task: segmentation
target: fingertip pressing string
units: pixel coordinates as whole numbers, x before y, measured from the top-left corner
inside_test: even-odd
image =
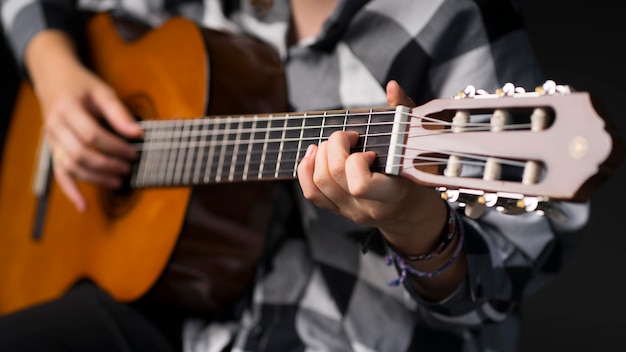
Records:
[[[392,253],[385,257],[385,261],[387,265],[395,264],[400,271],[399,278],[388,283],[389,286],[398,286],[404,282],[407,276],[407,272],[418,277],[431,278],[440,274],[453,264],[460,254],[463,247],[464,239],[464,230],[457,213],[453,211],[452,217],[457,224],[458,225],[453,227],[459,235],[459,239],[456,247],[450,259],[442,266],[434,271],[430,272],[419,271],[407,264],[401,255],[392,250]]]

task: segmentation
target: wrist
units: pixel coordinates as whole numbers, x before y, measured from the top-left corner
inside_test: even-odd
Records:
[[[445,221],[436,235],[428,237],[424,242],[429,244],[427,247],[423,246],[418,247],[414,246],[410,246],[410,242],[406,241],[402,242],[398,241],[392,242],[389,238],[385,237],[386,242],[391,250],[394,257],[406,264],[420,271],[428,272],[432,272],[441,268],[451,257],[456,256],[455,252],[459,246],[459,235],[463,230],[461,221],[458,214],[445,202]],[[417,238],[422,237],[421,229],[417,229],[412,236]]]
[[[451,211],[447,202],[441,198],[438,192],[434,191],[425,195],[421,195],[422,205],[414,208],[405,214],[403,221],[397,221],[391,225],[379,228],[388,243],[394,248],[408,256],[419,256],[427,253],[433,250],[441,240],[441,234],[448,231]]]
[[[388,265],[395,265],[398,270],[399,278],[389,283],[393,287],[401,284],[406,281],[410,282],[418,294],[423,298],[430,301],[438,301],[447,297],[458,287],[467,273],[467,266],[465,258],[464,245],[465,231],[459,215],[455,212],[451,211],[451,217],[455,223],[453,227],[454,233],[450,242],[444,250],[434,257],[427,259],[409,262],[404,260],[399,254],[392,249],[391,253],[385,258]]]
[[[450,244],[444,251],[440,252],[441,255],[437,255],[433,258],[411,262],[407,262],[399,253],[392,248],[392,252],[387,258],[388,263],[395,263],[401,271],[401,276],[397,283],[404,281],[407,272],[418,278],[433,278],[440,275],[449,268],[453,266],[461,254],[463,250],[465,233],[463,227],[459,224],[459,226],[454,226],[454,232],[448,235],[451,239]],[[461,223],[458,217],[458,214],[454,213],[451,215],[452,223]]]
[[[419,254],[399,249],[390,243],[389,245],[400,258],[406,262],[416,262],[420,261],[431,260],[437,257],[445,251],[455,239],[457,232],[457,221],[450,208],[446,206],[446,221],[439,234],[437,237],[435,244],[429,251],[419,253]]]

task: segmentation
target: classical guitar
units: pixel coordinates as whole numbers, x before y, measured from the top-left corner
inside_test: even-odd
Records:
[[[260,181],[295,179],[297,165],[309,143],[320,143],[337,130],[356,130],[361,136],[355,151],[376,151],[374,170],[410,179],[417,183],[438,188],[443,196],[466,207],[469,216],[479,216],[481,211],[490,207],[513,214],[528,211],[549,212],[552,200],[585,201],[622,159],[622,146],[598,112],[590,95],[548,82],[531,93],[508,84],[492,94],[470,86],[451,99],[436,99],[416,108],[401,107],[271,114],[286,110],[284,99],[276,99],[276,93],[285,93],[280,63],[273,53],[250,39],[202,30],[186,20],[177,17],[133,40],[125,39],[109,16],[97,15],[87,24],[86,37],[98,46],[87,46],[86,57],[92,68],[110,84],[141,121],[145,138],[133,142],[140,153],[124,192],[112,192],[87,184],[79,184],[90,206],[87,212],[79,215],[57,187],[51,174],[49,153],[40,133],[41,124],[39,106],[27,81],[21,87],[3,154],[0,184],[0,315],[57,297],[80,278],[89,277],[120,301],[135,300],[152,287],[167,263],[183,227],[191,192],[206,185],[243,185]]]

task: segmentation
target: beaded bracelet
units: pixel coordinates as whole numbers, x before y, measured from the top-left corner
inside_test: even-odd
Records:
[[[451,215],[453,212],[448,205],[446,206],[447,210],[447,226],[443,229],[438,237],[439,243],[430,252],[420,255],[409,255],[400,251],[392,245],[388,243],[389,245],[397,255],[405,261],[421,261],[425,260],[432,259],[440,255],[449,245],[452,241],[456,235],[456,217]]]
[[[387,284],[390,286],[397,286],[404,282],[406,278],[407,272],[418,277],[431,278],[437,276],[451,266],[459,256],[464,242],[464,230],[462,224],[456,227],[456,228],[459,234],[459,239],[456,247],[451,257],[444,265],[432,272],[426,272],[420,271],[406,264],[403,258],[395,252],[395,251],[385,257],[386,264],[389,265],[396,264],[400,271],[400,277],[397,279]],[[457,212],[452,212],[456,222],[460,222]]]

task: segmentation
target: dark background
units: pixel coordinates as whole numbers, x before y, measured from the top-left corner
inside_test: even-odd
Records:
[[[626,175],[626,165],[623,164],[612,178],[594,194],[591,221],[577,250],[567,262],[561,274],[545,288],[525,303],[521,351],[578,351],[583,350],[604,351],[623,350],[626,310],[626,286],[623,282],[626,252],[626,234],[622,201],[626,199],[625,188],[622,183]],[[626,118],[621,102],[626,98],[626,78],[624,44],[626,40],[623,12],[617,10],[618,0],[571,1],[520,0],[529,32],[537,55],[547,77],[581,91],[589,91],[601,99],[607,107],[610,119],[617,123],[625,140]],[[2,42],[0,56],[0,132],[8,119],[17,79],[13,64]]]
[[[559,277],[526,303],[521,347],[523,351],[625,351],[624,338],[626,324],[626,284],[624,286],[626,249],[625,208],[621,203],[626,196],[626,187],[622,184],[626,178],[626,165],[622,164],[610,181],[602,186],[592,197],[592,212],[591,221],[577,250],[567,262]],[[626,37],[624,12],[617,8],[618,2],[610,0],[570,1],[520,0],[537,56],[546,74],[559,83],[569,84],[579,91],[588,91],[597,96],[604,102],[610,117],[619,127],[622,138],[626,140],[626,114],[622,104],[626,95],[626,78],[624,45]]]

